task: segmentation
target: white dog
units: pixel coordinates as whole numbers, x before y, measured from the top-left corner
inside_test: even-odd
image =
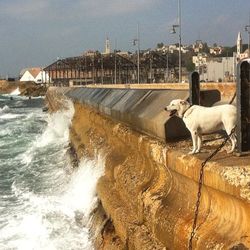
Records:
[[[226,130],[228,136],[236,125],[236,107],[232,105],[227,104],[218,106],[210,107],[204,107],[196,105],[191,106],[188,102],[180,99],[178,99],[171,101],[170,105],[165,108],[166,111],[171,111],[170,116],[176,115],[181,118],[182,118],[186,126],[191,134],[193,145],[193,150],[188,154],[192,154],[200,152],[201,147],[202,143],[202,134],[206,134],[218,131],[218,130],[222,129]],[[231,153],[234,151],[236,144],[236,137],[234,132],[230,137],[232,145],[231,150],[227,153]]]

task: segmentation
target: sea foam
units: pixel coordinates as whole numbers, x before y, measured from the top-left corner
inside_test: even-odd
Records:
[[[44,147],[52,142],[57,143],[59,139],[59,142],[68,142],[69,138],[69,126],[71,125],[71,121],[74,114],[74,107],[72,102],[68,100],[67,105],[66,104],[67,109],[63,111],[58,111],[49,116],[48,117],[48,121],[47,119],[48,124],[46,129],[42,136],[36,141],[36,146],[40,147]]]
[[[15,96],[20,95],[21,91],[20,93],[19,87],[17,88],[9,94],[12,96]]]
[[[99,178],[102,174],[103,164],[103,158],[101,157],[94,160],[90,160],[82,159],[79,168],[73,172],[69,182],[64,184],[64,193],[46,196],[35,194],[14,184],[12,189],[18,199],[23,201],[23,208],[16,217],[9,219],[8,225],[3,232],[0,237],[5,239],[16,238],[8,243],[8,247],[20,250],[43,249],[73,249],[92,250],[93,248],[90,238],[88,227],[90,222],[91,213],[97,205],[98,201],[96,194],[96,184]]]
[[[96,184],[103,171],[104,156],[98,154],[95,159],[91,160],[82,158],[77,169],[72,169],[69,159],[66,153],[69,141],[69,129],[74,112],[74,105],[69,101],[67,110],[57,112],[46,117],[47,125],[44,130],[27,148],[26,152],[18,156],[19,160],[18,172],[11,186],[10,194],[0,197],[3,201],[0,205],[0,249],[37,250],[43,249],[54,250],[58,249],[93,250],[88,227],[90,222],[91,213],[98,203],[98,198],[96,192]],[[40,114],[33,113],[35,116]]]
[[[10,109],[8,105],[6,105],[2,108],[0,108],[0,114],[8,112]]]
[[[72,102],[68,100],[66,104],[66,108],[65,110],[61,110],[54,113],[48,115],[46,120],[47,122],[47,126],[44,132],[39,136],[36,139],[30,146],[28,150],[23,154],[21,158],[22,162],[28,164],[32,161],[34,154],[37,150],[39,148],[61,144],[63,145],[67,145],[69,141],[69,126],[71,125],[71,121],[74,114],[74,106]]]

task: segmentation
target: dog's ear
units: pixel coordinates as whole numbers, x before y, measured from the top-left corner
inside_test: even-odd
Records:
[[[186,101],[181,101],[180,103],[183,105],[187,105],[189,103]]]

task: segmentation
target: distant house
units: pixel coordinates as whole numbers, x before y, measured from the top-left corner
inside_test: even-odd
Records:
[[[249,58],[249,53],[247,48],[243,53],[239,53],[241,54],[237,57],[241,60],[248,58]]]
[[[174,44],[170,45],[164,45],[160,48],[156,48],[156,52],[157,51],[165,53],[171,53],[178,52],[179,50],[179,45],[177,44]],[[181,45],[181,49],[182,53],[186,53],[189,52],[188,46]]]
[[[48,74],[39,67],[35,67],[37,68],[29,68],[23,69],[20,73],[20,81],[23,82],[29,82],[29,81],[37,83],[37,84],[42,83],[47,83],[49,82],[49,78]]]
[[[200,40],[196,40],[194,44],[192,45],[193,49],[194,52],[197,53],[198,53],[204,49],[204,43]]]
[[[235,57],[208,57],[208,55],[204,53],[199,53],[198,56],[193,56],[193,62],[196,66],[196,70],[200,73],[200,79],[202,80],[213,81],[213,82],[220,81],[234,81],[235,79],[236,60]]]
[[[209,52],[211,53],[209,54],[217,55],[221,55],[223,50],[224,49],[220,46],[216,47],[210,48]]]
[[[242,60],[250,57],[249,54],[250,56],[248,49],[244,51],[242,51],[243,46],[242,35],[241,37],[241,32],[238,33],[237,42],[236,41],[237,45],[237,50],[236,54],[237,62],[241,61]]]
[[[196,67],[200,67],[202,65],[206,64],[208,60],[208,56],[207,53],[198,53],[197,56],[193,56],[192,58],[192,62],[194,63]]]
[[[235,57],[219,57],[215,58],[209,58],[211,59],[207,62],[206,69],[207,67],[206,74],[204,74],[205,79],[207,79],[210,81],[219,81],[221,80],[225,82],[229,81],[233,81],[235,80],[236,68],[236,61]]]

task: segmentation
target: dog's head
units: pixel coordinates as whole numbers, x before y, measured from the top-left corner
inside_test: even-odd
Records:
[[[174,115],[176,115],[182,118],[184,113],[190,106],[190,105],[187,101],[179,99],[178,99],[171,101],[169,105],[167,107],[166,105],[165,111],[170,111],[170,117]]]

